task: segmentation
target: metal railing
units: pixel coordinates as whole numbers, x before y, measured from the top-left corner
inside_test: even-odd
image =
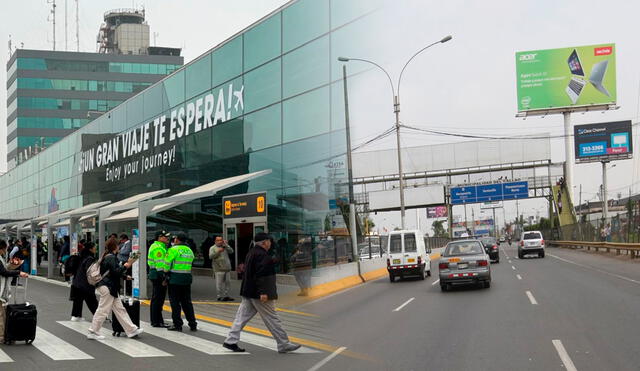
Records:
[[[640,243],[627,243],[605,242],[569,241],[548,241],[549,246],[554,246],[572,248],[584,248],[588,250],[594,249],[597,253],[600,249],[604,249],[607,253],[614,249],[616,251],[616,255],[621,255],[621,251],[626,251],[629,256],[633,259],[640,256]]]

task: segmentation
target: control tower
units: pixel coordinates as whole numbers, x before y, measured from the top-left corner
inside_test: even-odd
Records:
[[[101,25],[97,39],[98,49],[98,53],[111,54],[118,54],[141,55],[148,54],[148,49],[150,45],[150,29],[145,19],[145,11],[143,7],[142,9],[118,9],[107,11],[104,15],[104,21]]]

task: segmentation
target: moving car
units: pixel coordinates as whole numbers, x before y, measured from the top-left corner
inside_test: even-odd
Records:
[[[495,263],[499,263],[500,258],[499,251],[499,245],[494,237],[482,237],[480,240],[481,244],[482,243],[486,253],[488,254],[491,260],[495,261]]]
[[[431,276],[431,268],[430,249],[426,248],[423,233],[417,230],[402,230],[389,233],[387,248],[388,259],[387,260],[387,268],[391,282],[395,282],[395,277],[417,276],[424,280],[426,276]]]
[[[481,242],[477,240],[459,240],[450,242],[447,244],[439,262],[439,270],[440,286],[442,291],[448,291],[453,285],[474,284],[480,284],[487,288],[491,286],[491,270],[488,257]]]
[[[527,232],[524,232],[520,241],[518,245],[518,256],[521,260],[526,254],[537,254],[540,258],[544,258],[545,254],[545,242],[542,235],[541,231],[531,231]]]

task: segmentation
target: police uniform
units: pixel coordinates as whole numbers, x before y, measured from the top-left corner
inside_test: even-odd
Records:
[[[173,326],[168,330],[177,331],[182,331],[183,321],[181,317],[181,311],[184,311],[189,326],[192,331],[196,331],[197,327],[191,296],[191,292],[192,276],[191,272],[194,255],[192,250],[184,244],[186,241],[186,235],[182,234],[178,234],[175,238],[181,242],[168,249],[164,262],[165,281],[168,281],[168,290],[172,313]]]
[[[167,291],[167,287],[163,284],[165,259],[167,252],[167,248],[165,243],[157,240],[150,246],[148,253],[147,261],[149,268],[148,278],[152,283],[152,293],[150,307],[150,315],[151,325],[154,327],[165,327],[164,320],[162,315],[163,307]],[[157,233],[156,238],[157,239],[163,236],[170,237],[170,233],[163,231]]]

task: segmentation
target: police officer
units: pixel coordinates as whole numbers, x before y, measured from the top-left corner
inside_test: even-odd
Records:
[[[183,321],[181,317],[181,311],[184,311],[187,320],[191,331],[197,331],[197,323],[195,317],[191,296],[192,273],[191,275],[192,264],[194,257],[193,251],[186,245],[187,237],[184,233],[179,233],[173,237],[173,246],[168,249],[163,268],[165,272],[165,284],[168,284],[168,290],[172,313],[173,326],[168,328],[169,331],[182,331]]]
[[[163,283],[165,258],[167,253],[167,247],[171,235],[167,232],[163,230],[157,232],[155,236],[156,241],[149,248],[147,261],[149,268],[148,278],[152,283],[152,294],[150,306],[150,315],[152,327],[168,327],[164,322],[162,314],[167,288]]]

